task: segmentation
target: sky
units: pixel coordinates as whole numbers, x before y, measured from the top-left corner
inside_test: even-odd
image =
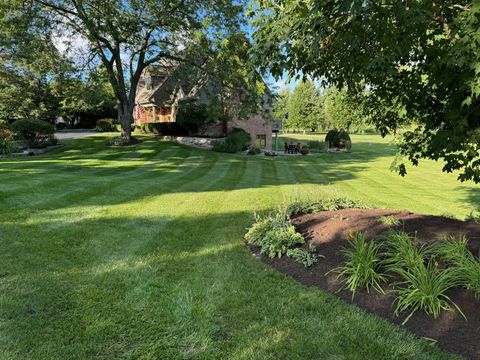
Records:
[[[66,55],[79,64],[83,63],[85,59],[85,54],[88,53],[88,42],[83,36],[64,33],[55,35],[54,44],[61,53]],[[277,93],[286,88],[292,91],[297,81],[296,79],[289,79],[286,71],[281,78],[275,78],[269,74],[264,75],[264,79],[269,86],[271,91]],[[242,29],[252,41],[254,30],[250,23],[246,23],[242,28]]]

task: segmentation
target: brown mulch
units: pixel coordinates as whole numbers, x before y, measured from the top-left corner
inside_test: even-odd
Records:
[[[480,224],[470,223],[438,216],[417,214],[406,211],[399,211],[375,209],[342,209],[344,210],[322,212],[297,216],[292,219],[293,224],[306,239],[314,242],[317,248],[317,253],[323,255],[324,259],[320,258],[317,264],[308,269],[285,256],[279,259],[270,259],[262,254],[263,261],[305,285],[318,287],[337,296],[345,301],[377,315],[405,328],[419,336],[437,341],[437,345],[443,350],[461,355],[469,359],[480,359],[480,302],[469,292],[463,289],[452,289],[447,293],[462,310],[467,317],[467,321],[456,311],[445,311],[436,319],[421,312],[415,313],[405,325],[401,325],[408,313],[403,313],[397,318],[394,314],[392,288],[386,287],[386,296],[372,290],[368,293],[362,289],[358,290],[353,300],[349,291],[345,290],[337,291],[343,286],[335,273],[325,274],[330,270],[343,265],[344,258],[340,250],[348,245],[346,240],[351,233],[358,232],[364,233],[368,239],[372,239],[383,232],[393,227],[377,222],[378,216],[393,215],[402,222],[396,228],[416,236],[417,243],[428,243],[436,240],[447,234],[468,236],[470,249],[478,256],[480,249]],[[258,253],[258,248],[252,250]]]

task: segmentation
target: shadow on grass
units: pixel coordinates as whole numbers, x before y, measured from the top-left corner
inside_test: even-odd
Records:
[[[62,152],[32,158],[4,160],[0,162],[0,191],[3,198],[22,196],[17,191],[27,184],[38,187],[38,192],[50,196],[46,202],[35,204],[44,208],[61,206],[63,201],[74,202],[80,200],[86,204],[115,204],[167,193],[221,191],[282,185],[303,184],[333,184],[354,178],[366,168],[368,162],[391,155],[383,143],[371,150],[365,149],[349,154],[322,154],[306,157],[284,158],[249,157],[240,155],[220,154],[207,150],[190,148],[149,138],[145,138],[143,143],[131,148],[109,148],[105,146],[105,138],[101,136],[87,139],[80,139],[69,142]],[[105,193],[112,194],[116,190],[117,196],[101,197]]]
[[[264,265],[249,253],[241,239],[252,218],[248,212],[233,212],[204,216],[160,217],[104,217],[66,222],[53,220],[30,224],[2,223],[2,275],[0,279],[1,292],[2,346],[6,354],[18,357],[45,358],[98,357],[108,358],[135,357],[169,358],[198,356],[208,358],[301,358],[346,357],[355,353],[370,358],[432,358],[447,358],[434,348],[404,332],[397,330],[386,322],[363,312],[319,291],[303,287]]]

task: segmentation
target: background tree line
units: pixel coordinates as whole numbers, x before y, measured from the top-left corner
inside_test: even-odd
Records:
[[[279,119],[283,119],[283,129],[290,131],[326,131],[335,128],[355,132],[363,131],[373,126],[369,124],[368,112],[363,111],[363,101],[350,95],[345,89],[338,89],[337,87],[321,88],[317,88],[313,82],[307,79],[303,81],[299,81],[292,90],[285,88],[281,90],[277,97],[274,107],[274,116]]]

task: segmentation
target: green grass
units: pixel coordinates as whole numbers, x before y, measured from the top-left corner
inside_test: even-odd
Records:
[[[346,154],[317,154],[305,157],[269,158],[222,154],[149,140],[133,148],[105,148],[106,135],[66,142],[68,146],[53,153],[29,158],[0,160],[0,359],[218,359],[343,359],[386,358],[445,359],[451,357],[406,332],[316,289],[307,288],[258,261],[245,247],[243,237],[255,211],[272,210],[281,202],[309,192],[339,191],[378,207],[410,210],[435,214],[450,212],[463,219],[480,201],[480,187],[458,183],[453,175],[441,174],[439,164],[426,162],[403,179],[388,171],[394,148],[377,136],[353,136],[353,152]]]

